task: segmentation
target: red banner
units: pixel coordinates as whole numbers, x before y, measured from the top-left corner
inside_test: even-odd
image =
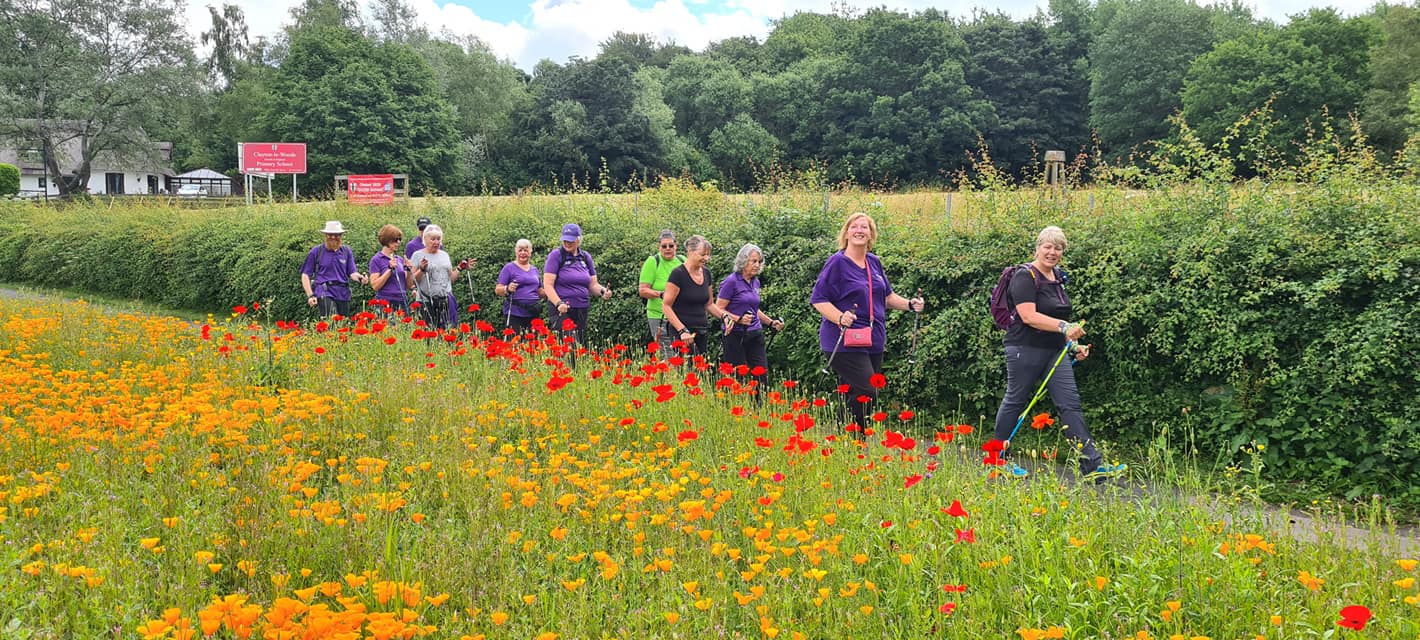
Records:
[[[392,204],[394,196],[394,180],[392,174],[381,174],[377,175],[348,175],[347,201],[352,204]]]
[[[307,170],[306,143],[239,143],[239,172],[245,173],[294,174],[305,174]]]

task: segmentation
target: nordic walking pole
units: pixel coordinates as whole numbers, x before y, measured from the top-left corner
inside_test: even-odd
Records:
[[[911,366],[916,365],[915,354],[918,344],[918,336],[921,310],[919,309],[914,311],[914,318],[912,346],[909,354],[908,363]],[[916,298],[920,299],[922,296],[922,289],[919,287],[916,292]]]
[[[1003,450],[1010,447],[1011,442],[1032,408],[1044,394],[1047,385],[1055,370],[1059,365],[1065,355],[1075,343],[1074,341],[1068,341],[1040,384],[1032,400],[1023,411],[1019,417],[1017,423],[1008,437],[1003,444]]]
[[[828,374],[832,363],[844,340],[845,329],[841,324],[841,316],[839,324],[837,322],[840,333],[834,347],[826,364],[821,370],[821,374]],[[856,314],[859,305],[854,304],[851,311]]]

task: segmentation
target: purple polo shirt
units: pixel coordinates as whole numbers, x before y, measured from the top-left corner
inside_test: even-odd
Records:
[[[857,304],[857,318],[852,327],[867,327],[869,322],[869,293],[868,274],[841,251],[830,256],[818,277],[811,294],[811,303],[830,302],[843,311],[850,311]],[[882,353],[885,348],[886,336],[885,331],[886,297],[892,293],[881,263],[875,254],[867,253],[867,269],[872,272],[872,347],[850,347],[839,344],[840,332],[837,325],[826,319],[822,319],[819,334],[820,348],[825,352],[832,352],[837,344],[840,352]]]
[[[314,294],[318,297],[328,297],[335,300],[346,301],[351,300],[350,276],[358,271],[354,255],[349,246],[343,245],[334,251],[328,250],[323,243],[312,248],[308,254],[300,272],[308,275],[312,282]]]
[[[393,271],[375,296],[378,299],[385,300],[393,304],[405,305],[407,301],[406,290],[409,276],[407,272],[403,270],[404,261],[400,259],[400,268]],[[392,258],[381,251],[376,253],[369,262],[369,269],[371,279],[389,269]]]
[[[542,285],[540,273],[536,267],[530,264],[526,271],[513,262],[509,262],[500,271],[497,282],[501,286],[516,282],[517,286],[516,290],[506,296],[503,305],[503,313],[509,314],[510,305],[521,303],[517,306],[512,306],[511,315],[521,317],[536,317],[535,310],[539,308],[539,297],[538,292]]]
[[[736,323],[730,333],[743,333],[763,330],[757,312],[761,304],[760,283],[757,277],[747,282],[741,273],[732,273],[722,281],[717,297],[728,301],[726,308],[727,312],[738,318],[746,313],[754,312],[753,319],[749,325],[743,325]]]
[[[589,308],[589,290],[591,278],[597,275],[592,257],[588,252],[579,250],[577,254],[572,254],[557,246],[549,255],[545,263],[544,273],[556,275],[553,288],[561,300],[565,301],[572,308]]]

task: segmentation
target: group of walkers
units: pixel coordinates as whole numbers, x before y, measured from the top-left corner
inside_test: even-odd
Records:
[[[785,323],[765,312],[760,292],[765,253],[751,242],[738,248],[731,273],[717,282],[708,267],[713,246],[703,235],[689,236],[678,254],[676,234],[665,229],[659,233],[657,250],[641,265],[637,292],[645,302],[649,343],[669,353],[676,349],[690,356],[705,356],[713,334],[721,339],[724,362],[762,386],[768,374],[766,330],[781,331]],[[1059,265],[1067,244],[1062,230],[1054,226],[1043,229],[1036,239],[1034,260],[1011,271],[1007,295],[1011,312],[1003,343],[1007,365],[1007,389],[996,416],[994,439],[1008,444],[1033,398],[1047,390],[1079,451],[1082,476],[1098,478],[1117,475],[1125,466],[1106,464],[1087,430],[1071,366],[1089,356],[1082,325],[1072,322],[1073,308],[1065,289],[1067,277]],[[808,300],[819,316],[819,346],[838,381],[846,415],[855,424],[866,425],[881,387],[888,310],[923,312],[926,303],[920,294],[907,298],[895,291],[874,249],[879,229],[873,217],[861,212],[848,216],[837,235],[837,250],[827,258]],[[404,236],[398,227],[386,224],[377,234],[381,248],[369,262],[369,277],[359,272],[352,249],[342,244],[344,229],[339,221],[326,222],[324,243],[310,249],[300,278],[309,304],[323,315],[350,315],[350,282],[368,284],[376,292],[373,304],[404,313],[413,312],[431,328],[442,329],[458,321],[453,285],[474,263],[473,259],[454,263],[443,247],[443,230],[426,218],[418,219],[420,234],[399,251]],[[610,299],[613,290],[600,282],[593,256],[581,247],[583,231],[577,223],[563,225],[559,245],[548,254],[539,273],[529,239],[516,241],[512,259],[499,272],[494,294],[502,298],[503,327],[525,334],[545,312],[547,326],[582,344],[592,298]],[[1023,478],[1028,473],[1002,453],[1005,474]]]

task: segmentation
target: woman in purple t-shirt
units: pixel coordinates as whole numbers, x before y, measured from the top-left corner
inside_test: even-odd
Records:
[[[568,331],[578,344],[583,343],[591,297],[596,296],[605,300],[611,298],[611,290],[599,283],[592,255],[581,249],[582,230],[578,224],[568,223],[562,228],[561,245],[550,253],[543,268],[543,291],[552,305],[549,330]],[[568,322],[569,329],[564,329],[564,322]]]
[[[409,282],[406,259],[399,255],[399,246],[402,241],[402,231],[396,226],[387,224],[381,228],[377,236],[381,249],[369,260],[370,285],[376,293],[374,304],[382,306],[390,313],[398,312],[407,315],[409,311],[407,293]]]
[[[878,235],[877,223],[867,214],[859,212],[849,216],[838,234],[839,251],[830,256],[818,277],[811,295],[811,302],[822,318],[819,334],[820,347],[827,357],[841,387],[846,385],[845,404],[856,425],[864,426],[872,403],[878,396],[878,386],[872,384],[874,376],[881,374],[886,338],[885,322],[887,309],[921,311],[925,305],[921,298],[908,299],[894,293],[878,257],[871,252]],[[850,344],[845,330],[867,328],[868,338],[863,344]]]
[[[767,376],[767,354],[763,327],[767,325],[776,331],[782,330],[783,321],[773,319],[761,310],[760,282],[758,277],[763,267],[763,251],[752,243],[743,245],[735,257],[734,270],[720,285],[716,305],[726,313],[724,345],[724,361],[736,367],[736,375],[752,377],[757,387],[762,387]]]
[[[500,271],[495,289],[496,296],[505,297],[503,307],[505,318],[505,327],[519,333],[525,333],[531,330],[532,321],[541,315],[543,293],[540,275],[537,268],[531,264],[532,246],[528,239],[519,239],[515,245],[515,260],[506,264]]]
[[[314,247],[309,251],[301,270],[301,283],[307,297],[308,306],[317,307],[320,315],[324,317],[334,314],[346,317],[350,315],[351,294],[349,285],[351,281],[367,283],[366,277],[358,272],[355,256],[350,248],[342,244],[345,230],[340,221],[327,221],[321,232],[325,237],[324,243]]]

